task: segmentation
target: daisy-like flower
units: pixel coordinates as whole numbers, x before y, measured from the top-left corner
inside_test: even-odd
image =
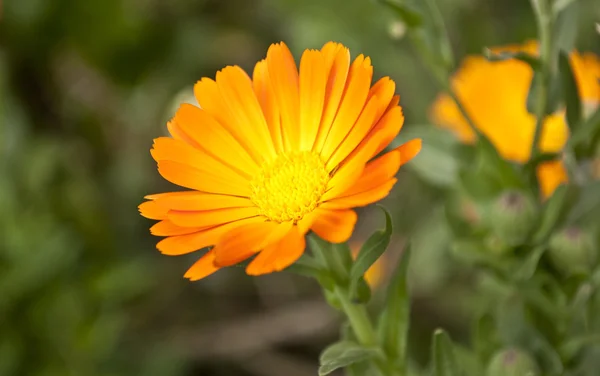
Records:
[[[471,56],[466,58],[452,80],[453,88],[477,127],[486,135],[505,159],[520,163],[529,161],[537,118],[526,110],[526,101],[533,76],[533,70],[527,63],[514,59],[492,62],[481,56]],[[579,94],[587,110],[596,107],[600,99],[600,60],[593,54],[581,54],[573,52],[570,57],[578,87]],[[475,139],[475,135],[451,98],[446,94],[440,95],[432,107],[432,117],[435,123],[453,130],[464,143],[472,143]],[[539,147],[544,152],[560,152],[568,139],[569,133],[563,110],[547,117],[544,121]],[[567,180],[567,174],[561,161],[550,161],[540,165],[537,172],[542,194],[546,197],[552,194],[556,187]],[[538,42],[528,42],[523,45],[495,48],[495,52],[508,51],[515,52],[522,51],[534,55],[538,54]]]
[[[151,154],[158,164],[158,171],[166,180],[190,190],[149,195],[139,209],[143,216],[160,221],[151,228],[151,234],[167,237],[156,245],[166,255],[180,255],[211,247],[184,275],[191,280],[201,279],[223,267],[230,266],[255,256],[245,270],[252,276],[282,270],[298,259],[305,250],[305,234],[311,230],[327,241],[337,243],[346,241],[352,233],[358,215],[351,208],[368,205],[385,197],[396,182],[395,176],[400,166],[414,157],[421,149],[421,140],[414,140],[377,157],[396,136],[403,125],[403,116],[393,81],[386,76],[371,86],[373,71],[370,59],[360,54],[351,64],[349,50],[340,44],[329,42],[320,50],[305,50],[298,68],[288,48],[283,43],[271,45],[264,60],[257,63],[251,79],[239,66],[229,66],[218,72],[215,80],[204,78],[195,84],[194,93],[200,107],[183,103],[167,126],[171,136],[155,139]]]

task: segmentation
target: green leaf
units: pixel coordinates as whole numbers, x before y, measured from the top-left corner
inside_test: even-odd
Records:
[[[566,107],[566,114],[567,122],[571,131],[574,132],[579,125],[582,117],[582,106],[580,101],[576,79],[571,64],[570,65],[568,54],[561,50],[559,57],[559,69],[563,92],[563,96]]]
[[[435,331],[433,338],[432,355],[434,376],[461,376],[463,374],[459,367],[451,339],[445,331],[441,329]]]
[[[406,4],[402,4],[400,0],[381,0],[382,3],[394,11],[395,15],[410,28],[414,28],[418,27],[422,25],[423,21],[421,14],[416,11]]]
[[[541,88],[542,75],[539,71],[535,71],[529,87],[528,93],[526,101],[526,106],[527,110],[530,114],[537,115],[538,97],[539,97],[538,92]]]
[[[363,347],[356,343],[351,341],[342,341],[331,345],[323,351],[320,357],[320,361],[319,376],[327,375],[340,368],[344,367],[373,358],[378,354],[377,349]]]
[[[401,366],[405,371],[407,341],[410,317],[410,300],[407,282],[407,277],[411,254],[411,247],[409,244],[403,252],[394,274],[390,281],[385,302],[384,308],[378,323],[378,328],[379,341],[390,358],[399,360]]]
[[[386,225],[384,230],[378,230],[370,236],[361,248],[354,262],[350,271],[350,292],[352,297],[356,296],[356,289],[359,281],[370,267],[375,263],[384,252],[389,245],[392,233],[392,226],[391,217],[385,208],[380,206],[385,215],[386,221]]]
[[[319,262],[309,255],[305,253],[301,258],[284,270],[302,276],[316,278],[320,285],[327,290],[333,290],[336,282],[330,272],[319,263]]]
[[[490,313],[485,313],[479,317],[475,324],[473,341],[474,347],[480,361],[486,363],[500,345],[494,319]]]
[[[506,51],[498,52],[494,52],[488,48],[484,48],[484,55],[486,59],[493,62],[500,61],[504,61],[514,59],[522,61],[530,65],[532,69],[538,71],[541,67],[541,63],[538,57],[529,54],[524,52],[510,52]]]
[[[539,244],[548,238],[554,230],[562,224],[566,219],[566,215],[572,205],[577,199],[579,195],[579,188],[576,186],[568,184],[567,185],[563,184],[556,189],[553,194],[548,200],[544,206],[540,225],[532,238],[535,244]]]
[[[600,215],[600,181],[594,181],[582,187],[577,201],[570,211],[566,221],[566,225],[583,224],[590,222],[595,222]]]
[[[579,30],[578,26],[580,7],[577,1],[569,0],[556,0],[553,5],[553,11],[557,17],[553,32],[553,38],[555,50],[553,53],[555,57],[560,50],[567,51],[572,51],[575,47],[577,36]]]
[[[514,271],[513,277],[515,281],[526,281],[532,278],[534,274],[537,269],[539,262],[542,256],[546,250],[546,246],[538,246],[531,251],[524,259],[519,261],[519,264]]]

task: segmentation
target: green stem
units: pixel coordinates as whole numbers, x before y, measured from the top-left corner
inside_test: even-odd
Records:
[[[535,131],[531,147],[531,158],[535,157],[540,153],[539,144],[543,128],[544,120],[547,114],[549,97],[550,86],[555,65],[552,52],[552,35],[553,19],[552,8],[549,0],[530,0],[536,16],[540,43],[540,61],[541,65],[539,86],[537,92],[536,108],[535,110],[537,119]]]
[[[339,301],[344,312],[348,318],[351,326],[360,344],[370,347],[377,345],[377,341],[373,326],[364,305],[362,304],[355,304],[348,298],[349,294],[340,287],[336,285],[334,292]]]

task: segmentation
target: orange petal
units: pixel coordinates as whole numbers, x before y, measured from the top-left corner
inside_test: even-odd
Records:
[[[252,175],[258,171],[259,165],[253,160],[248,152],[242,145],[228,130],[206,111],[190,104],[182,104],[178,110],[173,120],[169,125],[169,129],[173,137],[177,138],[175,134],[182,136],[192,145],[201,149],[214,158],[220,160],[224,163],[240,172]],[[222,152],[227,149],[227,153]]]
[[[373,97],[364,109],[356,123],[349,130],[346,138],[342,142],[339,147],[327,161],[327,168],[331,170],[340,164],[361,142],[372,128],[375,122],[379,105],[378,97]]]
[[[397,178],[393,178],[377,187],[367,191],[350,196],[338,198],[323,203],[320,207],[324,209],[341,209],[365,206],[378,201],[387,196],[396,182]]]
[[[342,193],[339,197],[345,197],[368,191],[387,182],[390,178],[394,177],[401,165],[402,158],[400,150],[394,150],[368,163],[359,179],[346,191]]]
[[[205,171],[214,175],[218,176],[234,185],[248,185],[249,175],[244,175],[232,169],[226,165],[183,141],[167,137],[155,138],[151,153],[153,157],[157,162],[162,161],[171,161],[187,165],[201,171]]]
[[[248,183],[242,185],[238,185],[212,172],[201,171],[188,165],[167,160],[157,162],[159,172],[166,180],[183,187],[210,193],[230,195],[245,197],[251,196],[250,184]]]
[[[214,251],[210,250],[205,254],[189,268],[187,272],[185,273],[184,278],[190,279],[192,281],[196,281],[206,277],[212,274],[221,268],[214,266],[214,262],[215,256]]]
[[[305,249],[305,238],[294,225],[279,241],[269,245],[253,259],[246,269],[247,274],[255,276],[283,270],[292,264],[301,257]]]
[[[537,175],[541,191],[544,198],[550,197],[558,186],[568,181],[568,177],[566,169],[562,161],[548,161],[540,164],[537,169]]]
[[[401,166],[413,159],[420,151],[422,147],[422,139],[413,139],[401,145],[397,148],[395,150],[399,151],[401,156]]]
[[[157,236],[173,236],[190,234],[202,230],[202,228],[198,227],[185,227],[179,226],[175,224],[170,220],[166,219],[159,222],[152,226],[150,229],[151,234]]]
[[[256,64],[253,74],[253,80],[254,90],[258,99],[265,117],[276,152],[280,152],[284,150],[281,125],[280,111],[273,92],[270,79],[266,60],[262,60]]]
[[[235,133],[248,141],[247,144],[252,154],[260,156],[264,159],[274,158],[276,154],[274,146],[271,139],[268,127],[258,100],[255,95],[251,79],[239,66],[228,66],[217,73],[216,77],[216,81],[225,104],[228,109],[232,122],[230,132]]]
[[[316,141],[313,150],[318,151],[322,150],[323,146],[332,126],[334,118],[338,111],[346,83],[350,64],[350,54],[348,49],[342,45],[337,43],[329,42],[321,50],[324,58],[328,74],[323,114]]]
[[[376,117],[377,121],[382,117],[384,113],[388,111],[391,107],[395,107],[399,101],[399,96],[394,96],[395,88],[395,82],[388,77],[383,77],[374,84],[370,90],[369,94],[369,98],[376,96],[379,98],[380,106]]]
[[[227,232],[239,226],[251,223],[262,222],[265,220],[258,217],[251,218],[242,220],[207,229],[190,234],[177,236],[171,236],[160,241],[157,245],[158,250],[164,254],[169,255],[180,255],[190,253],[209,246],[216,244],[221,237]]]
[[[357,218],[356,212],[352,210],[330,210],[321,208],[317,208],[318,215],[311,228],[320,238],[332,243],[341,243],[347,241],[352,234]]]
[[[321,198],[323,202],[339,196],[343,192],[347,190],[361,176],[368,161],[372,156],[374,151],[380,144],[382,139],[386,136],[383,132],[380,132],[368,139],[363,147],[355,149],[347,159],[345,163],[335,172],[328,184],[330,188]]]
[[[259,209],[256,207],[248,207],[244,208],[229,208],[213,210],[199,211],[186,211],[172,210],[168,212],[168,217],[174,224],[185,227],[210,227],[259,215]]]
[[[280,111],[283,134],[284,146],[293,150],[298,150],[300,143],[299,110],[299,84],[298,71],[291,52],[285,44],[282,42],[277,44],[272,44],[268,49],[266,61],[267,61],[269,77],[271,81],[273,93]]]
[[[247,124],[239,124],[237,118],[233,115],[236,110],[231,110],[228,104],[221,93],[221,86],[227,86],[223,83],[219,84],[208,78],[204,78],[195,84],[194,89],[195,96],[201,108],[207,112],[222,125],[259,166],[265,158],[257,147],[261,142],[255,143],[257,136]]]
[[[215,263],[219,266],[230,266],[238,263],[250,257],[270,244],[279,240],[287,233],[293,224],[289,222],[280,223],[263,221],[257,222],[236,228],[225,234],[215,246],[216,258]]]
[[[306,50],[302,57],[300,65],[299,87],[300,97],[300,125],[301,129],[300,140],[300,150],[312,150],[319,128],[324,105],[327,76],[324,60],[321,51]]]
[[[163,207],[158,205],[153,201],[148,201],[139,205],[138,208],[142,216],[149,219],[160,220],[165,219],[167,216],[168,209],[163,208]]]
[[[369,93],[373,70],[368,57],[365,59],[363,55],[359,55],[352,64],[340,106],[322,148],[321,153],[327,161],[332,153],[337,149],[357,120],[361,112],[365,106],[367,97]]]
[[[250,207],[255,206],[249,198],[226,195],[213,194],[196,191],[181,191],[179,192],[171,192],[145,196],[146,199],[155,200],[158,205],[170,210],[195,211],[211,210],[238,207]]]

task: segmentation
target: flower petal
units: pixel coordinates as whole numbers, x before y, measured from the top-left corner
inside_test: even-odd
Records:
[[[550,197],[558,186],[568,181],[568,177],[566,169],[562,161],[548,161],[540,164],[537,168],[537,176],[542,194],[544,198]]]
[[[263,59],[255,65],[255,68],[253,74],[253,82],[254,90],[258,99],[265,117],[270,133],[272,141],[277,152],[284,151],[280,111],[272,89],[271,78],[270,80],[267,62]]]
[[[215,263],[219,266],[229,266],[234,265],[250,257],[270,244],[279,240],[287,233],[293,224],[291,221],[280,223],[265,221],[260,222],[256,222],[233,229],[224,235],[215,246],[216,258]]]
[[[212,172],[201,171],[188,165],[168,160],[162,160],[158,162],[158,168],[159,172],[166,180],[183,187],[210,193],[248,197],[251,195],[250,184],[238,185]]]
[[[330,210],[322,208],[317,208],[318,215],[315,221],[312,225],[311,229],[320,237],[325,240],[332,243],[341,243],[348,240],[352,234],[357,219],[357,215],[355,211],[347,209],[343,210]]]
[[[300,150],[312,150],[318,132],[324,105],[327,80],[327,73],[325,69],[325,64],[321,51],[306,50],[302,57],[300,65],[299,87],[300,97],[300,124],[301,128],[300,141]]]
[[[291,52],[285,44],[283,42],[270,45],[268,50],[266,59],[268,67],[268,71],[272,89],[280,111],[284,145],[287,150],[298,150],[300,143],[300,139],[301,131],[299,125],[299,84],[298,71]]]
[[[183,227],[175,224],[170,220],[166,219],[157,223],[150,228],[151,234],[157,236],[171,236],[184,235],[194,233],[199,231],[204,228],[198,227]]]
[[[247,185],[249,180],[249,176],[238,172],[230,168],[224,164],[183,141],[167,137],[161,137],[154,140],[153,148],[151,150],[151,154],[156,161],[172,161],[187,165],[201,171],[205,171],[226,180],[235,185]]]
[[[318,134],[313,150],[318,151],[322,150],[323,146],[332,126],[335,117],[338,111],[346,83],[350,64],[350,54],[348,49],[339,43],[328,42],[321,50],[325,61],[326,69],[328,73],[324,107]]]
[[[293,226],[280,240],[267,246],[264,250],[260,252],[246,268],[247,274],[255,276],[283,270],[292,264],[301,257],[305,249],[305,240],[304,235],[300,233],[296,226]]]
[[[369,58],[359,55],[352,64],[340,106],[321,150],[321,154],[326,161],[338,147],[344,139],[358,118],[365,105],[369,92],[373,71]]]
[[[242,137],[248,140],[248,144],[252,149],[253,154],[257,153],[264,159],[274,158],[276,154],[270,135],[268,127],[258,100],[255,95],[251,79],[239,66],[228,66],[217,73],[216,80],[219,90],[233,122],[231,132],[236,132]]]
[[[154,200],[158,205],[170,210],[193,211],[211,210],[238,207],[251,207],[255,205],[248,198],[235,196],[214,194],[196,191],[182,191],[178,192],[171,192],[145,196],[146,199]]]
[[[326,209],[341,209],[359,207],[365,206],[378,201],[387,196],[393,187],[397,180],[396,178],[392,178],[383,184],[373,189],[349,196],[333,199],[322,204],[321,203],[321,208]]]
[[[265,219],[258,217],[251,218],[229,223],[200,231],[191,234],[176,236],[171,236],[160,241],[157,245],[158,250],[164,254],[169,255],[180,255],[190,253],[209,246],[216,244],[221,237],[227,232],[239,226],[242,226],[250,223],[263,222]]]
[[[213,158],[218,160],[235,169],[239,172],[252,175],[258,171],[259,166],[251,157],[247,150],[234,137],[228,130],[206,111],[190,104],[182,104],[178,110],[172,122],[169,123],[169,130],[174,138],[180,137],[184,137],[191,145],[201,149]],[[227,149],[227,153],[222,152]]]
[[[168,214],[168,219],[178,226],[187,227],[211,227],[225,223],[247,218],[254,217],[259,215],[259,209],[256,207],[247,207],[243,208],[229,208],[201,211],[188,211],[170,210]]]
[[[212,274],[221,268],[214,266],[215,253],[211,250],[205,254],[189,268],[187,272],[185,273],[184,278],[190,279],[192,281],[196,281],[206,277]]]
[[[146,201],[138,206],[139,211],[142,216],[149,219],[159,220],[166,219],[168,210],[158,205],[153,201]]]

